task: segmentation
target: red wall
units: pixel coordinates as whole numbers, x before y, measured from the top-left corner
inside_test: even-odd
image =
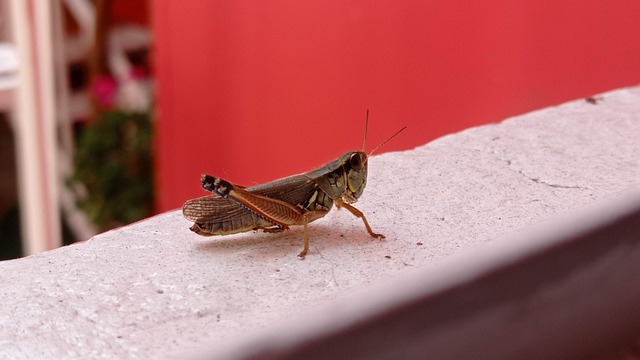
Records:
[[[199,187],[199,174],[205,172],[247,185],[307,170],[333,159],[345,150],[361,148],[366,108],[371,110],[368,143],[369,149],[406,124],[410,129],[386,145],[382,151],[412,148],[448,133],[615,88],[640,83],[640,0],[527,1],[490,0],[486,1],[385,1],[343,0],[317,1],[255,1],[165,0],[152,2],[152,17],[155,35],[156,72],[158,83],[157,121],[158,211],[178,207],[188,198],[205,194]]]

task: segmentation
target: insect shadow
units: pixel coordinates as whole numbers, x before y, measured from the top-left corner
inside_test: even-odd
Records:
[[[198,250],[216,253],[242,253],[250,250],[252,255],[268,258],[278,255],[288,256],[290,252],[295,254],[295,250],[288,250],[297,248],[303,241],[304,230],[300,228],[293,228],[289,230],[274,234],[257,231],[250,233],[242,233],[229,236],[211,237],[204,241],[200,240],[195,245]],[[318,224],[309,229],[310,235],[319,242],[310,250],[315,253],[319,249],[341,247],[347,247],[351,245],[360,245],[371,242],[371,238],[364,233],[350,229],[339,230],[327,224]]]

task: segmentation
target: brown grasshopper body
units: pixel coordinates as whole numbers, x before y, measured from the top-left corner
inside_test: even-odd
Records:
[[[356,202],[363,192],[366,185],[368,157],[377,147],[368,155],[363,151],[348,151],[335,160],[309,172],[283,178],[255,186],[245,187],[205,174],[201,176],[202,187],[213,194],[186,201],[183,207],[183,216],[195,223],[189,229],[200,235],[206,236],[231,234],[261,229],[266,232],[280,232],[294,225],[304,225],[304,248],[297,257],[304,259],[309,247],[308,224],[326,215],[335,203],[338,208],[344,207],[354,215],[362,219],[367,230],[372,237],[384,239],[384,235],[373,232],[364,214],[350,204]],[[403,128],[391,137],[387,141],[399,133]]]

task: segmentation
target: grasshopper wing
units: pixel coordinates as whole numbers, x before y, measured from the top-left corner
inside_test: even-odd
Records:
[[[183,206],[183,214],[186,219],[196,222],[225,221],[244,214],[249,211],[235,202],[221,197],[215,194],[211,195],[208,195],[186,201]]]
[[[186,201],[183,207],[183,217],[195,222],[191,230],[203,236],[228,234],[260,229],[275,231],[286,229],[290,225],[303,225],[303,214],[308,211],[313,211],[315,215],[307,219],[310,222],[326,214],[331,208],[333,201],[325,195],[315,182],[301,174],[246,188],[208,175],[203,175],[202,179],[204,188],[213,192],[213,194]]]
[[[271,227],[275,225],[274,223],[257,214],[234,200],[226,199],[214,194],[215,195],[209,195],[186,201],[183,207],[183,216],[189,220],[194,221],[191,230],[203,236],[230,234]]]

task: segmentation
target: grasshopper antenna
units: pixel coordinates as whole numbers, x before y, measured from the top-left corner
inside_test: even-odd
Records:
[[[391,136],[385,140],[380,144],[373,149],[367,156],[367,157],[371,156],[374,152],[399,134],[408,127],[406,126],[405,126],[399,130]]]
[[[368,157],[372,155],[377,149],[381,147],[400,133],[408,127],[406,126],[405,126],[399,130],[380,144],[373,149],[367,156]],[[366,143],[368,131],[368,127],[369,109],[367,109],[366,112],[365,131],[362,151],[365,152],[366,150]]]
[[[366,146],[366,142],[368,130],[368,125],[369,109],[367,109],[366,112],[365,128],[363,144],[362,151],[365,152]]]

